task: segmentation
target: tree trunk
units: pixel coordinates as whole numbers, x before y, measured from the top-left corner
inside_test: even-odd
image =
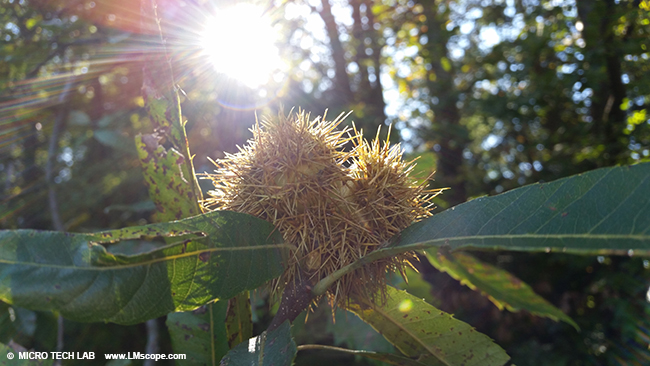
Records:
[[[465,127],[460,124],[461,116],[457,106],[459,92],[454,84],[454,70],[447,53],[447,45],[450,35],[440,20],[435,1],[424,1],[423,5],[426,21],[425,25],[427,29],[428,43],[422,47],[424,57],[431,65],[431,70],[435,77],[429,77],[426,82],[430,95],[429,107],[434,113],[430,139],[434,144],[434,151],[437,156],[437,171],[435,177],[436,187],[449,187],[450,190],[441,197],[451,206],[466,202],[467,194],[462,172],[463,160],[462,152],[468,142],[468,135]],[[437,98],[437,103],[432,101]]]
[[[593,129],[597,142],[604,144],[605,148],[599,166],[610,166],[625,161],[625,154],[627,150],[627,139],[623,132],[627,124],[626,111],[619,108],[626,96],[626,87],[622,81],[621,56],[620,46],[623,40],[616,39],[613,28],[618,16],[616,14],[618,5],[613,0],[595,1],[579,0],[578,5],[578,14],[584,25],[583,38],[586,44],[584,53],[589,67],[585,74],[587,78],[587,85],[594,90],[590,114],[592,118]],[[596,82],[592,81],[603,67],[606,71],[606,78]],[[595,76],[590,80],[590,74]]]
[[[322,9],[319,13],[324,22],[327,33],[330,40],[330,44],[335,67],[334,87],[337,97],[336,103],[342,105],[350,104],[354,102],[353,94],[350,85],[350,81],[347,72],[347,63],[345,57],[345,52],[339,37],[339,33],[336,22],[334,18],[329,0],[322,0]]]

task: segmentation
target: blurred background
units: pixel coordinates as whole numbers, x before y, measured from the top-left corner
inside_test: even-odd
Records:
[[[431,186],[451,188],[436,199],[438,211],[480,196],[491,195],[538,181],[549,181],[601,167],[650,161],[650,5],[649,1],[603,0],[285,0],[254,2],[195,0],[157,0],[166,49],[162,48],[159,35],[140,31],[140,2],[131,0],[0,0],[0,227],[84,232],[150,223],[154,207],[147,194],[133,140],[135,134],[152,132],[140,92],[145,55],[167,51],[171,58],[197,173],[214,169],[207,157],[216,159],[244,144],[257,118],[294,107],[331,117],[352,110],[348,119],[372,138],[379,126],[393,125],[391,140],[402,143],[408,158],[420,157],[418,171],[422,178],[436,170]],[[492,337],[521,365],[650,365],[650,309],[647,298],[650,261],[633,257],[584,257],[556,254],[478,253],[479,258],[512,272],[573,318],[582,329],[521,313],[501,312],[486,299],[422,262],[406,288]],[[328,310],[321,306],[306,324],[298,319],[293,329],[298,343],[313,342],[374,350],[390,350],[390,346],[352,315],[340,314],[334,324]],[[65,321],[65,351],[143,352],[147,338],[145,325],[126,327],[109,324],[84,324]],[[56,343],[56,315],[13,308],[0,302],[0,343],[11,339],[28,348],[54,352]],[[296,364],[364,365],[369,361],[312,351],[300,352]],[[254,298],[256,329],[263,330],[272,310],[261,295]],[[161,318],[160,345],[162,352],[172,352]]]

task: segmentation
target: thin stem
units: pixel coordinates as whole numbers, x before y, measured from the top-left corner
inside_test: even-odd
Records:
[[[67,115],[68,109],[65,104],[68,99],[73,81],[71,76],[66,83],[58,99],[59,106],[55,116],[52,132],[49,141],[48,152],[48,156],[45,168],[46,181],[48,185],[48,197],[50,213],[54,229],[58,231],[64,231],[64,227],[59,213],[58,204],[54,187],[53,176],[53,167],[54,161],[57,151],[59,134],[63,128],[64,122]]]
[[[57,151],[58,139],[60,133],[63,128],[64,122],[67,115],[68,109],[65,104],[68,100],[73,81],[72,77],[69,77],[58,99],[59,108],[56,113],[52,133],[49,140],[48,152],[48,156],[45,169],[46,176],[46,180],[48,187],[48,198],[50,214],[52,220],[52,224],[55,230],[60,231],[64,231],[64,226],[60,216],[56,194],[53,179],[53,162]],[[64,324],[63,317],[59,315],[57,321],[57,335],[56,352],[62,352],[64,347]],[[61,366],[61,360],[55,360],[53,366]]]
[[[313,297],[324,295],[328,288],[334,284],[338,280],[345,275],[354,271],[374,261],[408,251],[425,248],[432,245],[426,245],[413,245],[381,249],[372,252],[352,263],[336,271],[324,278],[315,285],[312,290]]]
[[[56,351],[58,352],[62,352],[64,347],[64,320],[62,316],[58,314],[57,323],[57,336]],[[62,360],[58,359],[54,361],[53,366],[58,366],[62,365]]]
[[[151,319],[146,322],[147,337],[147,341],[145,350],[146,354],[153,354],[158,353],[159,349],[159,329],[157,319]],[[144,360],[143,366],[154,366],[156,361],[152,359]]]
[[[297,346],[297,351],[312,350],[328,350],[341,352],[354,354],[363,353],[369,353],[365,351],[360,351],[347,349],[339,347],[326,345],[310,344],[306,344],[308,345],[301,345]]]

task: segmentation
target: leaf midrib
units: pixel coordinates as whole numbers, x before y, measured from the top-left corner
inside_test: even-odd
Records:
[[[583,234],[511,234],[489,235],[476,235],[460,236],[444,237],[416,242],[407,244],[400,244],[390,248],[386,248],[385,250],[410,247],[425,244],[441,242],[463,241],[470,240],[501,239],[588,239],[610,240],[625,239],[632,239],[642,241],[650,241],[650,235],[636,234],[593,234],[585,233]]]
[[[199,255],[203,253],[212,252],[222,252],[251,250],[274,249],[282,249],[280,248],[292,249],[293,246],[286,244],[269,244],[267,245],[259,245],[247,247],[219,248],[210,248],[198,251],[186,252],[186,253],[158,258],[141,262],[124,264],[117,264],[113,266],[90,266],[86,267],[78,266],[61,265],[45,263],[45,264],[31,262],[17,261],[13,261],[4,259],[0,259],[0,264],[14,265],[31,266],[42,268],[69,269],[93,271],[108,271],[132,268],[146,266],[155,264]]]

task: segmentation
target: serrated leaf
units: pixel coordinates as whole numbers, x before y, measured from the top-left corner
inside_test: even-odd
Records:
[[[488,337],[478,332],[469,325],[438,309],[420,299],[409,294],[391,287],[386,287],[387,298],[385,303],[354,303],[349,306],[349,310],[353,312],[363,320],[368,323],[401,351],[405,355],[425,365],[503,366],[510,358],[503,350]]]
[[[571,325],[579,331],[578,325],[571,318],[533,291],[531,287],[513,275],[504,270],[483,262],[468,254],[460,252],[444,254],[440,251],[434,254],[435,248],[428,250],[428,257],[431,262],[438,270],[446,272],[452,277],[474,290],[479,290],[485,295],[501,310],[505,308],[511,311],[517,311],[523,308],[535,315],[551,318],[556,321],[561,320]]]
[[[224,211],[210,213],[178,221],[89,234],[76,234],[29,230],[0,231],[0,300],[33,310],[58,310],[66,318],[79,321],[107,321],[123,324],[133,324],[164,315],[170,312],[191,310],[217,299],[228,299],[245,290],[254,289],[283,272],[282,257],[289,248],[282,244],[282,235],[269,223],[246,214]],[[180,242],[161,245],[158,249],[134,255],[110,254],[102,244],[114,241],[157,237],[178,237]]]
[[[394,239],[394,246],[418,248],[433,246],[447,246],[452,250],[462,248],[477,248],[526,251],[554,251],[583,254],[650,254],[650,171],[650,162],[632,166],[605,168],[543,184],[533,184],[492,197],[479,198],[457,206],[413,225],[406,229]]]
[[[263,332],[260,336],[253,338],[241,343],[230,351],[221,361],[220,366],[238,366],[242,365],[251,366],[280,366],[291,365],[297,351],[295,343],[291,336],[289,321],[286,321],[276,329],[267,332]]]
[[[344,275],[373,261],[406,251],[442,247],[450,251],[465,248],[523,251],[553,251],[580,254],[607,254],[650,255],[650,170],[650,162],[632,166],[604,168],[558,180],[550,183],[528,185],[493,197],[478,198],[447,210],[410,226],[396,235],[381,249],[376,250],[321,280],[313,289],[314,294],[321,295],[337,280]]]
[[[137,135],[136,140],[136,145],[141,163],[144,170],[145,183],[148,187],[150,197],[154,202],[158,210],[156,214],[157,221],[170,221],[192,216],[199,214],[198,199],[195,194],[193,185],[194,179],[194,172],[190,171],[184,155],[174,148],[167,149],[159,143],[161,137],[154,135]]]
[[[229,350],[226,340],[227,336],[223,316],[226,311],[227,301],[223,300],[203,306],[191,312],[179,312],[168,314],[166,322],[171,338],[173,348],[176,353],[186,353],[186,359],[174,361],[179,365],[193,365],[197,364],[210,365],[217,365],[219,361]]]
[[[185,129],[181,119],[181,114],[180,101],[171,77],[171,72],[166,61],[161,58],[156,61],[163,63],[155,66],[159,69],[154,71],[161,73],[155,77],[150,73],[154,70],[148,70],[145,65],[142,92],[145,104],[145,108],[152,121],[155,131],[160,132],[164,132],[165,137],[169,138],[175,148],[180,151],[185,151],[187,147],[187,141]]]

